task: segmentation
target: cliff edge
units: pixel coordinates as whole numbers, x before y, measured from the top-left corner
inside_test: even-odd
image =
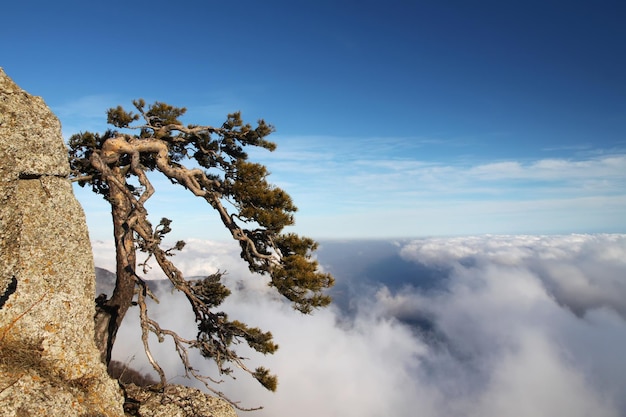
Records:
[[[83,211],[73,194],[69,178],[67,151],[62,138],[60,123],[41,98],[32,96],[21,89],[0,69],[0,404],[0,416],[123,416],[123,399],[117,382],[108,376],[93,339],[95,276],[91,247]]]

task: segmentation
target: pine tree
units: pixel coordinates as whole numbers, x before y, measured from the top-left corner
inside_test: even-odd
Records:
[[[127,111],[120,106],[107,110],[107,122],[115,128],[101,134],[88,132],[73,135],[69,141],[69,155],[73,181],[82,186],[88,185],[111,205],[117,264],[115,289],[110,299],[99,299],[96,306],[96,340],[104,363],[109,363],[117,332],[130,306],[139,305],[144,349],[162,384],[166,383],[165,374],[150,352],[147,335],[152,331],[158,338],[171,337],[188,374],[204,381],[210,390],[211,378],[198,374],[188,361],[188,349],[197,349],[207,358],[214,360],[221,374],[230,374],[229,364],[233,363],[247,371],[269,390],[276,389],[276,377],[265,368],[249,369],[232,347],[242,341],[263,354],[273,353],[277,348],[271,334],[237,321],[231,321],[225,313],[215,310],[231,292],[222,283],[223,273],[219,272],[200,280],[187,280],[171,260],[171,255],[185,246],[181,240],[171,248],[162,248],[164,238],[171,230],[171,221],[164,217],[155,228],[149,221],[145,203],[155,192],[147,173],[159,172],[197,197],[205,200],[241,248],[241,256],[252,272],[269,276],[271,285],[303,313],[328,305],[331,300],[323,291],[334,284],[333,276],[320,272],[312,254],[318,246],[312,239],[282,232],[284,227],[293,224],[296,207],[287,193],[267,181],[268,172],[265,166],[248,160],[247,149],[258,147],[273,151],[277,146],[266,139],[275,129],[260,119],[255,127],[243,122],[240,113],[229,114],[221,127],[184,125],[179,121],[187,109],[160,102],[148,105],[141,99],[132,102],[137,112]],[[139,271],[146,263],[137,261],[140,253],[155,261],[176,289],[185,295],[195,315],[198,332],[195,340],[186,340],[173,331],[161,328],[147,313],[146,298],[152,296]]]

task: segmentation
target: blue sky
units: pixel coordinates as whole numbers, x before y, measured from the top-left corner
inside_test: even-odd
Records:
[[[603,232],[626,232],[626,3],[619,1],[314,1],[94,2],[25,0],[4,5],[0,37],[0,65],[24,90],[43,97],[62,122],[65,136],[84,130],[104,131],[105,109],[140,97],[188,107],[188,123],[220,124],[228,112],[241,110],[246,121],[264,118],[278,129],[271,138],[279,145],[275,153],[252,152],[251,157],[269,166],[272,181],[289,191],[300,209],[294,231],[318,238],[414,237],[432,235]],[[163,188],[148,207],[156,219],[165,215],[174,219],[174,238],[227,238],[208,206],[154,178]],[[77,189],[87,214],[93,239],[109,239],[108,207],[96,197]]]

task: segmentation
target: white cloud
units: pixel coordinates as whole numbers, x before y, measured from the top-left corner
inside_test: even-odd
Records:
[[[520,335],[521,344],[513,351],[507,352],[496,365],[486,390],[470,408],[469,415],[478,417],[514,415],[520,417],[549,417],[558,415],[577,416],[616,416],[620,415],[607,404],[599,393],[591,392],[584,375],[572,365],[563,360],[561,352],[546,340],[545,336],[532,332]]]
[[[588,309],[604,307],[612,308],[626,319],[626,282],[623,278],[626,267],[626,239],[625,235],[572,235],[567,237],[553,236],[489,236],[462,238],[417,240],[403,248],[401,253],[405,258],[429,265],[457,263],[467,260],[483,265],[524,266],[539,279],[552,297],[578,314],[584,314]]]
[[[622,232],[626,226],[621,215],[626,207],[624,188],[626,177],[626,155],[610,154],[592,157],[485,161],[463,158],[438,160],[425,153],[422,159],[416,145],[389,149],[384,140],[363,140],[358,148],[346,146],[340,138],[312,138],[308,141],[298,137],[293,145],[287,136],[279,144],[279,151],[269,156],[258,155],[272,172],[271,180],[286,188],[301,209],[298,218],[300,225],[306,225],[307,235],[323,230],[319,237],[366,237],[384,236],[388,226],[384,215],[395,211],[392,217],[405,219],[401,236],[488,233],[507,233]],[[437,215],[436,211],[449,212],[464,219],[451,227],[445,227],[451,216]],[[424,207],[437,206],[431,217]]]
[[[240,259],[235,245],[195,240],[175,259],[187,275],[205,274],[220,269],[228,269],[231,286],[242,279],[250,284],[238,287],[224,305],[230,316],[272,332],[281,347],[274,356],[261,357],[242,349],[253,365],[266,365],[279,375],[279,392],[270,394],[244,375],[219,387],[231,397],[243,401],[244,406],[265,405],[265,410],[249,413],[253,416],[417,416],[589,416],[617,416],[626,414],[626,365],[622,359],[626,338],[626,322],[622,310],[626,294],[623,284],[626,273],[626,235],[574,235],[566,236],[491,236],[419,239],[397,245],[398,255],[441,275],[439,288],[419,290],[420,275],[397,277],[392,265],[386,272],[395,279],[401,278],[406,285],[385,285],[392,280],[385,276],[369,277],[378,290],[354,293],[351,302],[357,309],[349,314],[335,306],[304,317],[270,294],[262,279],[251,279]],[[160,308],[153,311],[166,326],[182,326],[193,336],[193,324],[182,299],[163,294]],[[124,361],[136,355],[134,365],[149,369],[142,360],[135,333],[127,324],[121,332],[116,354]],[[154,343],[156,352],[173,375],[181,373],[170,346]],[[343,265],[343,270],[355,269],[355,277],[337,276],[338,281],[362,279],[358,269],[368,265]],[[336,257],[350,263],[354,259],[347,254]],[[207,362],[198,358],[197,366],[208,367]]]

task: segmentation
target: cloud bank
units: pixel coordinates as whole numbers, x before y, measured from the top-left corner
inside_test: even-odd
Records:
[[[465,416],[626,416],[626,362],[622,359],[626,341],[626,235],[572,235],[568,236],[494,236],[424,239],[390,242],[349,241],[323,243],[319,255],[322,265],[339,280],[335,295],[340,302],[311,316],[303,316],[272,294],[262,278],[251,276],[240,260],[235,245],[194,240],[175,259],[187,275],[200,275],[226,269],[233,294],[223,306],[230,316],[272,332],[281,347],[275,355],[264,358],[242,349],[241,354],[250,357],[250,365],[266,365],[279,376],[278,393],[269,393],[245,375],[217,387],[244,406],[264,406],[263,410],[251,412],[250,416]],[[195,328],[184,300],[170,295],[164,288],[161,292],[161,304],[150,309],[162,324],[193,336]],[[148,372],[136,330],[136,315],[133,311],[120,332],[114,356]],[[155,353],[176,383],[191,383],[179,377],[181,371],[171,345],[153,343]],[[97,266],[101,266],[111,248],[103,243],[95,245]],[[194,365],[209,372],[210,362],[198,358]]]

